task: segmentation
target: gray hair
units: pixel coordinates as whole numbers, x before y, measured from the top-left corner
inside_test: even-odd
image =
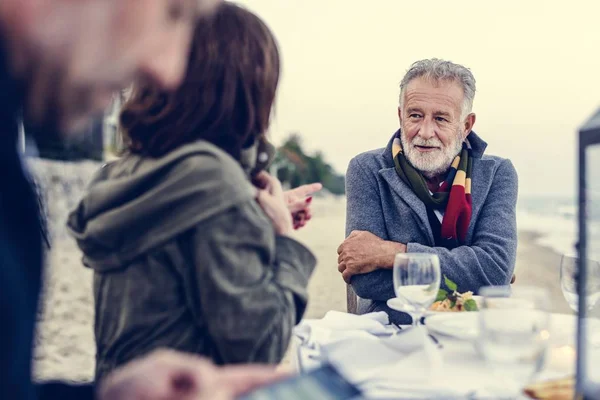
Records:
[[[464,95],[464,101],[462,107],[461,118],[463,121],[472,110],[476,89],[476,81],[470,69],[458,64],[435,58],[431,58],[414,62],[404,76],[400,84],[400,94],[399,98],[400,108],[403,104],[405,88],[413,79],[424,77],[437,81],[453,81],[458,83],[462,86]]]

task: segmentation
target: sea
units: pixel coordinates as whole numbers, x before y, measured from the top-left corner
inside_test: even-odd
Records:
[[[578,238],[578,212],[577,201],[574,197],[558,196],[521,196],[518,201],[517,210],[517,225],[519,230],[534,232],[540,235],[537,240],[538,244],[552,249],[560,254],[571,255],[576,255],[576,245]],[[588,202],[588,217],[587,221],[588,227],[588,258],[595,260],[600,260],[600,201],[594,200]]]

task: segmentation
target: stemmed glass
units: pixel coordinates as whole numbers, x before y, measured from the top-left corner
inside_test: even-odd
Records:
[[[563,255],[561,259],[560,272],[560,276],[561,288],[565,299],[573,311],[578,312],[578,299],[577,284],[578,262],[578,258],[574,256]],[[600,298],[600,263],[596,261],[587,259],[587,285],[586,289],[587,295],[587,305],[588,310],[592,310]]]
[[[429,307],[433,304],[439,290],[441,278],[440,263],[439,257],[435,254],[419,253],[398,253],[395,258],[393,272],[393,283],[396,296],[404,301],[412,309],[413,325],[415,326],[419,324],[421,318]]]
[[[502,378],[498,381],[503,386],[498,389],[504,393],[509,390],[514,395],[520,393],[523,388],[543,366],[549,343],[550,333],[549,329],[550,317],[547,308],[550,298],[549,292],[544,288],[521,286],[523,287],[498,286],[481,288],[479,293],[483,298],[479,313],[479,319],[480,331],[477,343],[477,348],[492,371]]]

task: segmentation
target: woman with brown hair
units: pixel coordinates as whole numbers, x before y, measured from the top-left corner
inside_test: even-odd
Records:
[[[97,347],[96,379],[100,378],[118,366],[161,346],[207,356],[220,364],[248,362],[279,363],[287,348],[293,328],[303,315],[307,300],[306,287],[316,261],[311,252],[289,236],[293,226],[289,208],[278,180],[259,170],[264,159],[256,155],[261,152],[275,97],[280,71],[279,51],[272,33],[258,17],[242,8],[226,1],[213,15],[196,25],[190,59],[183,84],[173,92],[164,92],[149,81],[137,83],[121,113],[120,120],[128,150],[124,157],[103,167],[92,182],[86,195],[69,218],[68,225],[83,253],[84,265],[94,270],[95,332]]]

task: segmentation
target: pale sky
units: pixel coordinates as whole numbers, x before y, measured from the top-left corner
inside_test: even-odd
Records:
[[[299,132],[308,150],[322,150],[328,160],[340,172],[345,172],[349,160],[360,152],[384,146],[398,126],[397,115],[398,85],[410,64],[418,59],[436,57],[450,60],[470,67],[478,83],[473,111],[478,115],[474,130],[488,142],[488,153],[512,159],[519,175],[521,194],[574,194],[576,177],[576,131],[600,106],[600,0],[454,0],[405,1],[395,0],[240,0],[264,19],[274,32],[279,42],[283,59],[283,74],[278,96],[275,122],[270,136],[277,144],[290,132]]]

